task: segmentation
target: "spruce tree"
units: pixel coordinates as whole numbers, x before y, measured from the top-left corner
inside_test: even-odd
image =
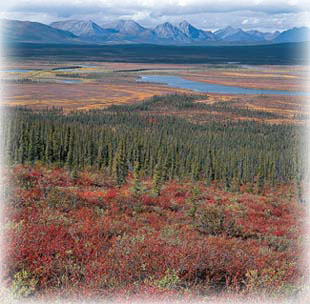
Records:
[[[154,170],[152,182],[152,191],[154,195],[159,196],[161,191],[162,181],[162,168],[161,163],[158,162],[155,167]]]
[[[137,197],[141,194],[142,188],[140,177],[140,165],[138,161],[136,161],[134,165],[133,175],[134,179],[134,183],[133,190],[135,196]]]

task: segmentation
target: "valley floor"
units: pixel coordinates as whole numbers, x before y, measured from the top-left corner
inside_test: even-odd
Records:
[[[137,103],[152,96],[170,94],[176,92],[180,93],[193,92],[188,90],[172,88],[165,85],[137,82],[140,75],[174,75],[195,81],[249,88],[296,91],[306,91],[305,83],[308,69],[304,66],[250,66],[234,64],[218,65],[191,65],[116,63],[88,62],[73,62],[53,64],[45,61],[31,61],[27,63],[11,63],[6,69],[7,71],[19,69],[31,69],[26,72],[6,72],[1,75],[4,80],[4,89],[3,104],[13,106],[29,106],[35,109],[41,109],[49,106],[58,106],[63,107],[65,112],[100,108],[105,108],[113,104],[126,104]],[[301,122],[309,115],[310,111],[306,105],[306,97],[275,95],[243,95],[208,93],[209,103],[218,102],[226,102],[234,107],[245,108],[282,114],[284,120]],[[69,70],[54,70],[52,69],[72,66],[81,68]],[[70,81],[78,81],[78,83],[70,83]]]

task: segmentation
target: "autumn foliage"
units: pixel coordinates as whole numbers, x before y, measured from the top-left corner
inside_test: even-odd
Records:
[[[109,177],[96,172],[80,172],[74,175],[62,168],[55,168],[39,165],[30,166],[16,165],[10,171],[11,183],[5,200],[5,236],[7,244],[5,252],[4,277],[6,286],[22,297],[36,296],[40,298],[58,296],[125,298],[149,295],[163,299],[182,297],[214,297],[228,292],[244,296],[257,293],[277,297],[296,294],[304,275],[299,266],[302,247],[304,208],[297,200],[293,186],[278,185],[271,189],[265,189],[264,194],[248,193],[242,189],[239,193],[225,192],[221,186],[213,184],[205,185],[201,182],[168,182],[163,185],[160,195],[153,195],[151,180],[141,180],[141,190],[138,194],[133,191],[134,178],[128,178],[127,183],[119,187]]]

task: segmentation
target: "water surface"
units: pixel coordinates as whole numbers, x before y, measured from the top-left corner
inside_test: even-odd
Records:
[[[6,70],[1,70],[1,72],[5,72],[6,73],[10,72],[15,73],[24,73],[33,71],[35,70],[27,69],[4,69]]]
[[[136,81],[143,82],[150,82],[155,83],[166,84],[171,87],[177,88],[188,89],[200,92],[209,93],[237,94],[259,94],[278,95],[301,96],[310,96],[310,92],[294,91],[277,90],[259,89],[254,89],[244,88],[233,86],[224,85],[216,84],[211,84],[202,82],[198,82],[185,79],[178,76],[170,76],[148,75],[144,75]]]
[[[69,84],[74,84],[82,82],[80,81],[82,80],[76,79],[69,79],[67,80],[63,79],[59,80],[59,79],[55,82]]]

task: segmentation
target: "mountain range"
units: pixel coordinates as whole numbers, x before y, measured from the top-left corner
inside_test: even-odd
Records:
[[[307,27],[294,28],[281,32],[262,32],[255,30],[251,30],[247,31],[229,26],[213,32],[199,29],[185,21],[173,26],[169,21],[159,25],[152,29],[144,27],[132,20],[120,20],[113,22],[99,25],[93,21],[71,20],[54,22],[48,25],[36,22],[11,20],[3,19],[1,28],[4,39],[8,41],[19,42],[85,44],[84,43],[102,44],[145,43],[171,45],[192,45],[225,44],[253,44],[278,43],[310,41],[310,31]]]

